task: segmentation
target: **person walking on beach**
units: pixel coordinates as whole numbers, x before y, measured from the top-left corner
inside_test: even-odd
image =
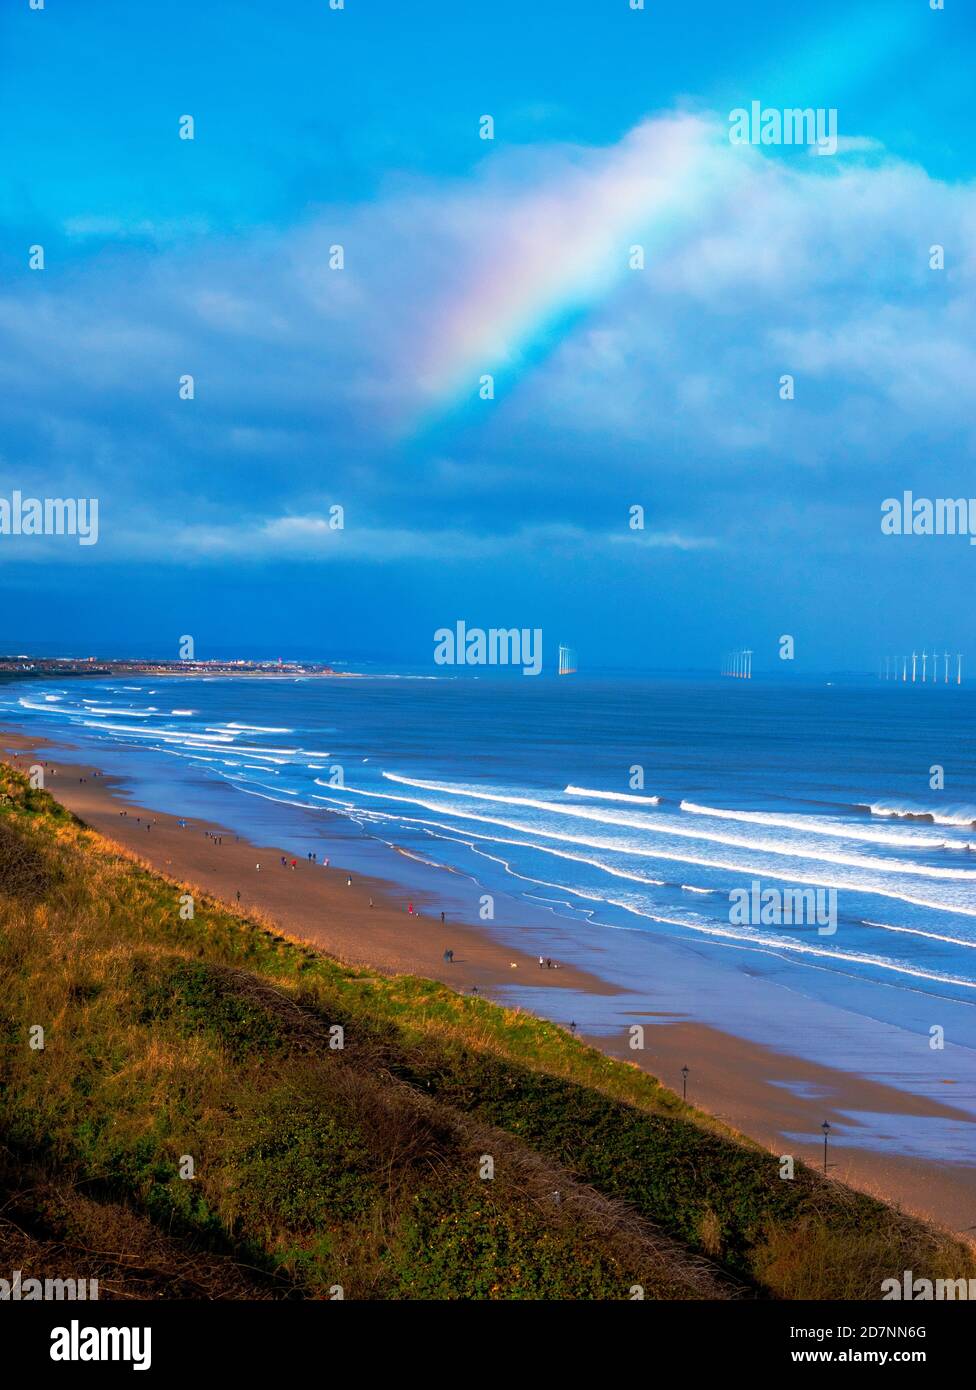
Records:
[[[412,902],[409,902],[407,908],[408,914],[412,915],[414,910]]]
[[[240,890],[237,890],[236,894],[236,898],[239,905],[241,899],[241,895]]]
[[[538,959],[539,968],[544,968],[544,959],[541,954]]]
[[[352,881],[351,876],[347,876],[347,886],[351,886],[352,885]]]
[[[440,918],[441,924],[445,924],[445,912],[442,910],[440,913]]]
[[[453,963],[454,954],[452,949],[445,949],[443,957],[445,963]]]

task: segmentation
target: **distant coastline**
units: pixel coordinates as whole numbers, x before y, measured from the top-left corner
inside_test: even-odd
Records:
[[[228,661],[191,659],[172,661],[144,659],[52,658],[25,656],[0,656],[0,675],[15,676],[26,678],[128,676],[140,675],[153,677],[174,676],[182,677],[212,675],[353,678],[362,673],[338,670],[326,663],[285,661],[263,661],[244,659]]]

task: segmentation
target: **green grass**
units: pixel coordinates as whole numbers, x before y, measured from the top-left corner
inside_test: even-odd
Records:
[[[635,1284],[657,1298],[723,1297],[742,1292],[778,1297],[877,1298],[881,1279],[908,1267],[929,1278],[973,1276],[973,1255],[963,1243],[798,1165],[794,1182],[781,1180],[777,1158],[684,1103],[650,1076],[582,1044],[551,1023],[418,979],[349,968],[279,933],[272,924],[198,894],[192,921],[179,916],[180,884],[164,879],[98,836],[0,764],[0,1125],[5,1175],[31,1169],[31,1182],[83,1185],[86,1200],[121,1206],[186,1248],[212,1252],[266,1278],[276,1296],[397,1298],[626,1299]],[[45,1029],[44,1050],[29,1047],[30,1028]],[[338,1024],[346,1045],[333,1047]]]

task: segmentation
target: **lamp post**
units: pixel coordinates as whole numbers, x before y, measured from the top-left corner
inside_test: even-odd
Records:
[[[828,1121],[824,1121],[821,1127],[824,1134],[824,1159],[823,1163],[824,1173],[826,1176],[828,1165],[828,1161],[827,1157],[828,1151],[828,1135],[831,1127]]]
[[[689,1069],[686,1065],[682,1067],[683,1091],[683,1101],[686,1101],[687,1097],[687,1080],[689,1072]]]

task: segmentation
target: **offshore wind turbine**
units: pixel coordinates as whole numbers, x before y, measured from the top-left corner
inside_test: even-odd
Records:
[[[924,649],[921,655],[922,663],[922,683],[926,683],[926,670],[928,654]]]
[[[961,685],[961,653],[957,655],[957,685]]]
[[[946,650],[943,654],[944,660],[944,683],[949,683],[949,665],[950,655]]]
[[[915,683],[916,679],[916,672],[917,654],[913,651],[911,659],[912,659],[912,683]]]
[[[903,664],[902,681],[903,683],[907,682],[907,656],[902,658]]]

